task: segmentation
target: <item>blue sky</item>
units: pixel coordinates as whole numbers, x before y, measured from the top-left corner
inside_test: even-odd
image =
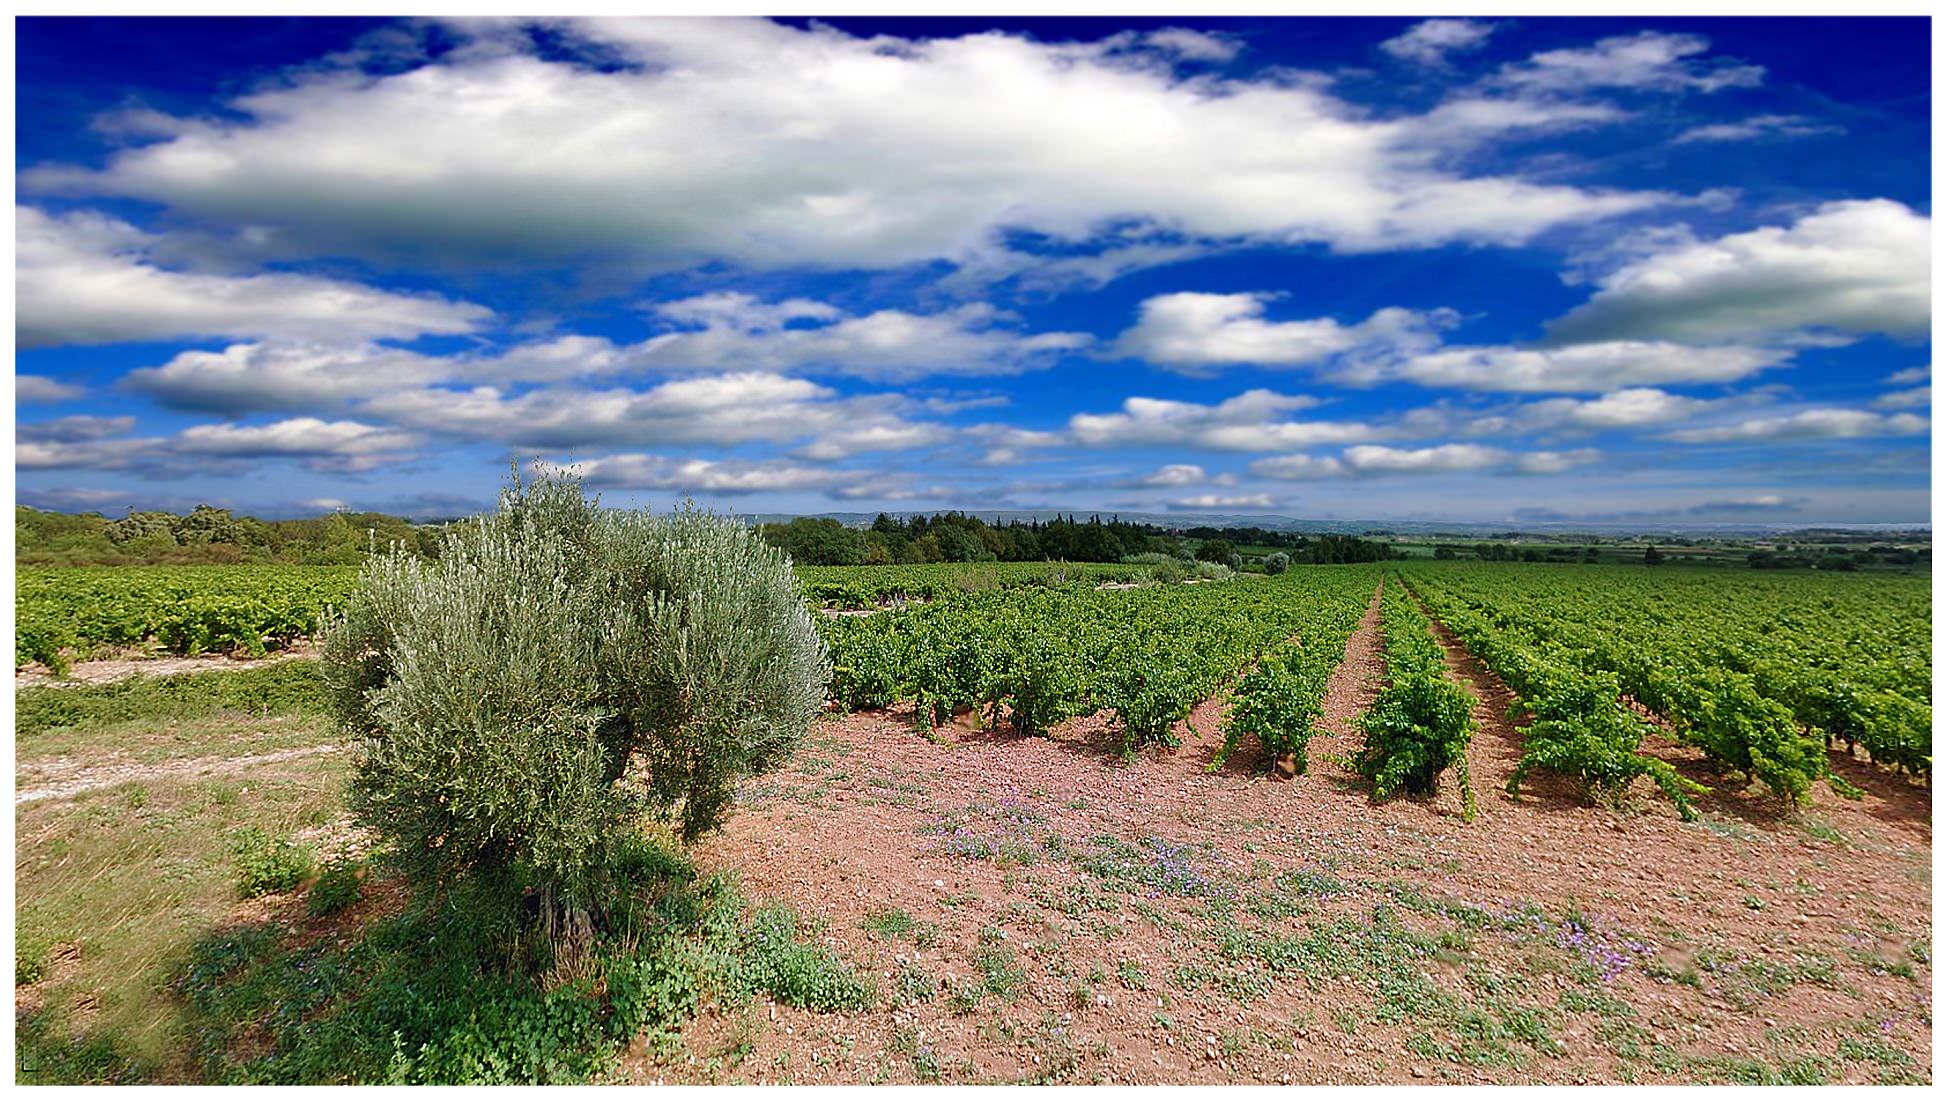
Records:
[[[33,18],[18,21],[16,468],[20,501],[72,510],[212,502],[273,516],[339,507],[440,515],[487,506],[511,462],[576,465],[607,501],[664,507],[684,497],[747,513],[1039,507],[1500,523],[1919,523],[1929,521],[1929,26],[1920,19],[966,19],[457,21]]]

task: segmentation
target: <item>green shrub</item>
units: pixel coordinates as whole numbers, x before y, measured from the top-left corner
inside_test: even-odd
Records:
[[[1306,651],[1268,655],[1238,684],[1225,726],[1225,740],[1215,764],[1220,765],[1245,735],[1256,735],[1269,759],[1292,756],[1296,774],[1307,773],[1307,747],[1315,732],[1314,723],[1321,716],[1326,682],[1332,668],[1319,659],[1306,658]]]
[[[1264,573],[1272,576],[1281,574],[1287,571],[1291,563],[1291,559],[1288,553],[1279,551],[1265,556],[1260,560]]]
[[[45,977],[48,961],[48,947],[45,941],[16,936],[16,986],[28,986],[36,983]]]
[[[745,993],[761,992],[780,1003],[820,1012],[853,1011],[867,1008],[875,998],[873,989],[827,948],[797,939],[799,929],[797,912],[783,906],[766,906],[754,910],[743,932],[741,961],[734,968],[737,987]]]
[[[341,860],[326,867],[309,892],[307,903],[309,913],[314,916],[328,916],[346,909],[357,902],[361,895],[364,867],[355,861]]]
[[[361,747],[350,790],[354,814],[396,848],[399,866],[423,890],[465,879],[499,893],[509,907],[521,890],[534,890],[582,923],[600,903],[616,845],[647,810],[669,817],[689,839],[721,825],[739,779],[775,767],[794,750],[822,705],[831,667],[785,556],[742,523],[689,508],[664,516],[603,510],[570,477],[547,477],[503,491],[498,511],[452,532],[431,562],[397,552],[371,558],[345,608],[325,629],[323,672],[337,718]]]
[[[236,861],[238,875],[237,896],[244,899],[294,890],[315,870],[315,860],[311,850],[282,837],[272,837],[257,827],[252,826],[239,829],[232,837],[232,853]]]

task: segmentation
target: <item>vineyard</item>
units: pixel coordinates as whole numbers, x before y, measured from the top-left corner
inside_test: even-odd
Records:
[[[288,565],[170,565],[106,568],[20,567],[16,579],[16,668],[37,662],[54,669],[104,650],[153,644],[175,654],[230,653],[260,655],[313,635],[323,609],[340,604],[357,579],[357,567]],[[1126,564],[994,563],[803,567],[796,569],[806,596],[815,605],[845,609],[882,606],[896,599],[929,601],[961,593],[1144,580],[1149,569]]]
[[[1595,792],[1613,793],[1638,776],[1651,777],[1684,813],[1695,787],[1636,751],[1651,719],[1725,768],[1757,780],[1787,803],[1803,802],[1819,779],[1844,796],[1854,792],[1828,769],[1827,745],[1841,744],[1885,766],[1927,779],[1932,766],[1930,592],[1927,584],[1891,578],[1620,574],[1603,583],[1575,574],[1514,575],[1488,565],[1412,567],[1406,578],[1440,620],[1512,687],[1537,720],[1527,734],[1530,763],[1580,778]]]
[[[799,1081],[1920,1082],[1929,1079],[1930,590],[1910,578],[1407,560],[1163,584],[1142,564],[891,565],[794,569],[831,662],[829,699],[795,756],[739,785],[723,832],[674,853],[647,926],[670,938],[594,979],[528,990],[477,973],[462,922],[425,922],[343,807],[352,770],[315,662],[284,658],[265,668],[18,691],[17,977],[22,1061],[58,1080],[468,1080]],[[356,581],[351,568],[201,567],[20,569],[17,664],[137,649],[258,654],[307,638]]]
[[[1376,584],[1375,571],[1357,565],[1257,581],[1146,588],[1137,591],[1025,590],[963,596],[890,614],[825,618],[819,623],[835,664],[834,694],[848,708],[876,708],[910,700],[930,729],[963,709],[986,724],[1026,734],[1042,733],[1065,720],[1113,708],[1122,723],[1124,753],[1155,743],[1174,743],[1173,725],[1260,658],[1242,692],[1261,701],[1243,718],[1275,736],[1303,726]]]

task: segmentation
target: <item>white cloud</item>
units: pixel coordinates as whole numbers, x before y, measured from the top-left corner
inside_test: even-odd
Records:
[[[306,464],[315,470],[333,472],[361,472],[409,459],[420,438],[407,432],[353,421],[326,421],[308,416],[257,426],[212,424],[189,427],[169,441],[166,448],[175,456],[225,459],[306,458]]]
[[[1207,62],[1220,62],[1230,60],[1241,51],[1241,43],[1233,36],[1209,33],[1178,27],[1158,30],[1144,35],[1142,40],[1150,47],[1167,52],[1188,60]]]
[[[1932,400],[1931,386],[1924,386],[1891,392],[1878,397],[1873,402],[1874,406],[1881,408],[1895,409],[1921,407],[1928,407]]]
[[[1729,425],[1672,432],[1663,436],[1668,440],[1685,443],[1780,442],[1917,435],[1928,433],[1930,426],[1929,419],[1912,413],[1882,414],[1852,409],[1818,408],[1784,415],[1749,418]]]
[[[1504,451],[1480,445],[1455,443],[1414,450],[1399,449],[1377,445],[1354,446],[1344,451],[1343,459],[1346,470],[1360,474],[1379,474],[1473,471],[1505,463],[1510,457]]]
[[[1434,18],[1418,23],[1399,36],[1380,43],[1380,48],[1395,57],[1420,64],[1438,66],[1447,63],[1447,54],[1473,50],[1482,46],[1497,24],[1479,20],[1451,18]]]
[[[1169,464],[1146,476],[1140,478],[1135,482],[1138,486],[1157,487],[1180,487],[1198,484],[1208,480],[1208,474],[1203,467],[1192,464]]]
[[[952,441],[956,434],[950,428],[934,423],[904,422],[886,422],[841,429],[823,437],[796,451],[797,456],[814,461],[835,461],[863,453],[901,451],[940,445]]]
[[[662,318],[695,328],[661,334],[623,352],[627,366],[637,369],[803,371],[848,375],[884,381],[945,374],[1002,374],[1051,365],[1060,354],[1085,348],[1093,338],[1081,332],[1020,333],[1008,326],[1011,316],[979,302],[926,316],[890,308],[850,317],[827,305],[798,299],[767,305],[745,294],[724,293],[658,305],[652,310]]]
[[[1709,241],[1677,240],[1602,277],[1594,297],[1549,328],[1555,341],[1673,340],[1699,343],[1736,340],[1775,340],[1806,332],[1852,337],[1876,332],[1914,340],[1928,335],[1930,325],[1930,220],[1899,203],[1882,199],[1825,203],[1787,228],[1770,226]]]
[[[513,395],[491,385],[462,390],[427,388],[382,394],[359,404],[360,413],[419,431],[551,451],[598,450],[622,446],[703,445],[726,446],[749,442],[782,442],[909,425],[897,415],[907,402],[895,394],[844,397],[808,380],[759,371],[671,380],[647,390],[553,386]]]
[[[163,366],[132,370],[123,381],[125,387],[148,394],[167,407],[236,416],[259,411],[312,411],[341,408],[358,399],[447,380],[459,365],[456,359],[426,356],[372,344],[348,346],[278,343],[249,343],[230,346],[219,352],[183,351]]]
[[[76,399],[85,394],[87,390],[84,386],[60,381],[44,376],[17,373],[15,377],[15,399],[18,404],[37,403],[58,403]]]
[[[1508,392],[1604,392],[1651,385],[1723,383],[1738,380],[1787,360],[1787,351],[1747,346],[1694,347],[1671,342],[1613,341],[1542,347],[1485,346],[1451,348],[1420,354],[1397,361],[1368,364],[1343,372],[1342,380],[1356,385],[1401,379],[1432,387]]]
[[[1294,421],[1284,418],[1290,412],[1315,406],[1319,402],[1311,397],[1280,394],[1258,388],[1213,405],[1138,397],[1125,399],[1120,413],[1076,414],[1070,418],[1067,433],[1077,444],[1089,446],[1155,446],[1178,445],[1224,451],[1271,451],[1300,449],[1315,445],[1360,441],[1378,436],[1382,432],[1362,422]]]
[[[622,454],[574,463],[588,487],[671,491],[717,495],[806,490],[826,490],[853,483],[871,474],[859,471],[845,471],[799,465],[780,460],[755,461],[684,459],[647,454]]]
[[[1291,480],[1327,479],[1345,475],[1345,466],[1339,458],[1297,454],[1256,460],[1249,465],[1251,473],[1270,479]]]
[[[1226,495],[1206,494],[1171,500],[1166,505],[1172,510],[1268,509],[1279,505],[1272,496],[1263,493]]]
[[[1765,70],[1725,58],[1706,63],[1696,57],[1709,49],[1708,39],[1695,35],[1644,31],[1632,35],[1609,37],[1584,48],[1543,51],[1522,62],[1506,64],[1495,77],[1504,84],[1547,92],[1570,92],[1607,88],[1670,92],[1697,91],[1706,93],[1732,87],[1749,87],[1761,83]]]
[[[1885,383],[1891,385],[1906,385],[1929,379],[1931,375],[1931,366],[1927,364],[1922,366],[1908,368],[1894,373],[1885,379]]]
[[[1451,443],[1409,450],[1380,445],[1349,446],[1339,458],[1296,455],[1258,460],[1250,464],[1251,473],[1267,478],[1285,480],[1312,480],[1352,477],[1447,474],[1497,469],[1532,475],[1556,474],[1597,460],[1602,456],[1598,450],[1544,451],[1516,454],[1496,447],[1466,443]]]
[[[1549,475],[1568,471],[1579,466],[1596,462],[1604,456],[1599,450],[1589,448],[1566,451],[1537,451],[1517,456],[1512,467],[1516,472],[1532,475]]]
[[[1044,43],[1000,32],[924,40],[851,37],[831,28],[796,29],[756,20],[650,18],[547,21],[553,43],[570,51],[585,42],[616,64],[590,65],[540,51],[503,20],[454,24],[461,46],[416,66],[374,74],[314,65],[233,101],[228,115],[173,120],[160,138],[114,152],[104,169],[48,168],[23,172],[22,185],[52,192],[140,197],[192,218],[262,227],[280,254],[437,255],[452,263],[604,261],[655,271],[721,261],[754,268],[884,269],[938,260],[971,264],[1005,251],[1005,230],[1029,230],[1068,244],[1091,244],[1130,225],[1161,227],[1189,242],[1320,243],[1352,251],[1460,243],[1519,244],[1550,228],[1654,207],[1668,197],[1531,182],[1512,174],[1468,177],[1425,159],[1410,126],[1369,117],[1316,82],[1273,74],[1234,80],[1176,73],[1170,57],[1213,58],[1219,39],[1166,34],[1132,50],[1123,43]]]
[[[1801,116],[1787,115],[1758,115],[1736,122],[1701,125],[1684,131],[1672,140],[1676,144],[1708,142],[1736,142],[1769,139],[1789,139],[1845,133],[1841,126],[1818,123]]]
[[[17,424],[15,432],[17,440],[35,442],[71,443],[93,441],[127,434],[135,427],[134,416],[116,416],[72,415],[42,422]]]
[[[1710,401],[1671,394],[1653,387],[1616,390],[1592,400],[1561,398],[1534,402],[1518,409],[1517,419],[1528,429],[1576,428],[1590,430],[1626,429],[1667,423],[1695,415],[1709,406]]]
[[[1359,349],[1422,345],[1436,339],[1430,332],[1453,321],[1450,313],[1422,314],[1403,309],[1382,309],[1360,324],[1344,325],[1331,318],[1274,322],[1261,318],[1271,294],[1182,292],[1150,297],[1141,303],[1138,323],[1120,336],[1114,347],[1116,353],[1184,372],[1201,372],[1224,365],[1292,366],[1310,364]]]
[[[419,439],[405,431],[353,421],[326,421],[307,416],[254,426],[211,424],[192,426],[173,436],[123,437],[135,425],[132,417],[108,418],[77,416],[42,425],[41,432],[22,431],[16,443],[16,466],[23,469],[131,469],[149,475],[184,475],[236,463],[281,458],[299,458],[316,471],[336,473],[360,472],[409,458]]]
[[[478,306],[436,297],[392,293],[344,281],[286,273],[228,275],[169,270],[156,265],[148,254],[157,239],[126,223],[89,211],[52,215],[20,205],[16,209],[16,332],[21,347],[182,339],[190,337],[259,338],[276,337],[328,342],[354,342],[470,332],[486,322],[492,313]]]

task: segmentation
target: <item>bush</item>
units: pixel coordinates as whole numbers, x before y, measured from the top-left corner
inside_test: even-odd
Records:
[[[1274,552],[1262,558],[1261,563],[1265,573],[1272,576],[1281,574],[1287,571],[1291,563],[1290,555],[1285,552]]]
[[[1314,723],[1321,715],[1325,683],[1331,669],[1320,660],[1303,658],[1301,653],[1269,655],[1238,685],[1225,727],[1225,741],[1217,760],[1223,762],[1244,735],[1255,734],[1270,760],[1291,756],[1296,774],[1307,773],[1307,747],[1315,732]]]
[[[364,868],[354,861],[339,861],[326,868],[309,892],[307,906],[311,916],[329,916],[348,908],[357,902],[361,894]]]
[[[238,867],[237,897],[244,899],[294,890],[315,870],[314,855],[308,847],[298,845],[283,837],[272,838],[259,828],[252,826],[239,829],[232,838],[232,852]]]
[[[350,788],[354,814],[394,846],[400,868],[422,890],[463,883],[499,894],[502,907],[530,888],[580,927],[601,901],[615,851],[645,812],[658,813],[690,840],[720,825],[739,779],[774,768],[795,749],[822,704],[831,666],[784,555],[741,522],[688,508],[666,515],[601,510],[571,477],[546,477],[504,490],[497,512],[453,530],[430,562],[396,551],[370,559],[343,612],[324,629],[322,674],[342,727],[362,746]]]

